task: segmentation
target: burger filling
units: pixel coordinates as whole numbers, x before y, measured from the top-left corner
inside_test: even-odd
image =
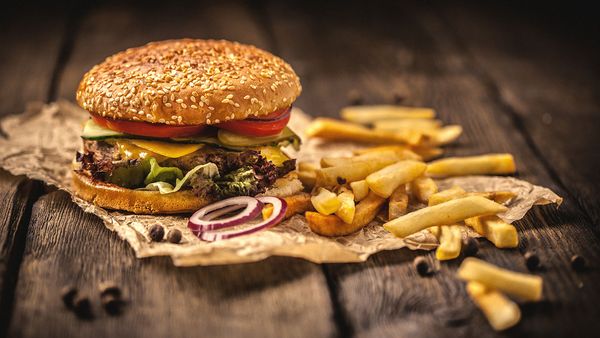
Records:
[[[202,136],[187,138],[156,139],[117,132],[99,125],[90,119],[83,129],[83,150],[77,153],[76,159],[78,166],[77,171],[96,180],[131,189],[156,190],[163,194],[189,189],[198,196],[214,199],[245,195],[253,196],[264,192],[275,183],[277,179],[295,169],[295,160],[289,158],[279,149],[290,144],[297,148],[301,139],[288,128],[277,134],[265,137],[251,137],[216,128],[203,132]]]

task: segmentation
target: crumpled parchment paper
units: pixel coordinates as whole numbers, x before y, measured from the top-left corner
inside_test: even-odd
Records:
[[[32,103],[24,114],[7,117],[0,122],[2,133],[0,140],[0,166],[15,175],[23,175],[46,182],[70,193],[74,201],[86,212],[93,213],[102,219],[106,227],[113,231],[130,244],[139,258],[145,257],[169,255],[176,266],[211,265],[241,263],[261,260],[273,255],[299,257],[316,263],[333,262],[363,262],[373,253],[405,247],[413,249],[431,249],[437,246],[435,238],[425,231],[413,235],[403,240],[395,237],[383,229],[380,222],[374,221],[362,230],[352,235],[335,238],[322,237],[311,232],[303,216],[297,215],[271,229],[247,236],[210,243],[199,240],[186,228],[187,218],[183,216],[160,216],[138,215],[103,209],[73,196],[71,188],[71,163],[81,143],[80,132],[88,113],[66,100],[48,104]],[[563,200],[551,190],[509,177],[490,177],[475,176],[445,179],[438,181],[441,190],[456,184],[468,191],[510,190],[519,196],[509,203],[509,211],[500,216],[509,222],[522,218],[533,205],[553,203],[560,204]],[[285,149],[301,161],[317,161],[323,156],[350,155],[352,150],[362,146],[349,143],[330,143],[317,140],[307,140],[303,138],[304,143],[301,152]],[[173,244],[166,242],[157,243],[149,241],[148,228],[157,223],[162,224],[167,232],[174,227],[180,229],[183,234],[182,244]],[[290,127],[301,135],[311,118],[295,107]]]

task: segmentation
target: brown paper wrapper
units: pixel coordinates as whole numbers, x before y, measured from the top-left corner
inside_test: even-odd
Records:
[[[30,105],[25,113],[3,119],[0,123],[3,133],[0,143],[0,166],[15,175],[23,175],[46,182],[70,193],[73,200],[86,212],[93,213],[103,220],[104,225],[129,243],[139,258],[154,256],[170,256],[176,266],[213,265],[252,262],[272,256],[282,256],[299,257],[317,263],[334,262],[343,263],[364,261],[373,253],[407,247],[411,249],[434,249],[437,245],[436,239],[424,230],[405,239],[396,238],[382,228],[381,222],[374,221],[362,230],[349,236],[330,238],[317,235],[310,231],[303,216],[297,215],[271,229],[254,234],[210,243],[199,240],[186,228],[187,218],[183,216],[161,216],[137,215],[116,211],[109,211],[75,197],[71,189],[71,163],[81,143],[80,132],[88,114],[70,102],[60,101],[49,104],[34,103]],[[509,222],[521,219],[533,205],[553,203],[560,204],[563,200],[551,190],[509,177],[490,177],[474,176],[445,179],[438,181],[441,190],[456,184],[468,191],[483,191],[506,190],[514,192],[517,196],[508,206],[509,210],[500,217]],[[324,156],[350,155],[352,150],[362,146],[350,143],[333,143],[304,139],[303,132],[310,121],[310,117],[295,107],[290,127],[302,136],[304,142],[301,152],[285,149],[301,161],[317,161]],[[163,225],[166,231],[176,228],[182,231],[183,237],[181,244],[151,242],[148,233],[149,227],[157,223]]]

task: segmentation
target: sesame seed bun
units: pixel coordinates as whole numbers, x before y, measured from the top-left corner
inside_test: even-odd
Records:
[[[228,41],[182,39],[149,43],[144,46],[129,49],[109,57],[86,73],[80,83],[76,95],[79,105],[93,114],[115,119],[177,125],[214,124],[231,120],[245,119],[250,116],[261,116],[290,106],[301,93],[301,85],[299,79],[289,64],[277,57],[253,46]]]
[[[184,190],[169,194],[161,194],[156,191],[147,191],[127,189],[116,185],[92,179],[92,178],[76,171],[72,171],[73,177],[72,182],[75,193],[78,197],[101,207],[109,209],[122,210],[138,214],[161,214],[192,213],[210,203],[209,200],[195,196],[191,190]]]

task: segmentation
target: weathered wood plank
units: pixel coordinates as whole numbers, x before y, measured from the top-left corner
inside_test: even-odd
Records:
[[[167,258],[137,260],[128,245],[104,228],[99,219],[83,213],[62,191],[45,196],[35,204],[22,266],[16,292],[15,308],[9,331],[14,336],[173,336],[205,335],[213,337],[246,336],[277,337],[331,336],[335,331],[330,300],[324,276],[319,266],[295,259],[275,258],[253,264],[217,267],[175,268]],[[267,44],[246,8],[236,3],[189,4],[185,9],[169,6],[139,8],[124,4],[105,5],[91,11],[83,21],[59,87],[60,96],[71,98],[82,74],[91,66],[116,51],[150,41],[176,37],[227,38],[263,46]],[[122,285],[130,302],[121,317],[109,317],[100,311],[96,289],[97,283],[106,279],[117,281]],[[58,291],[64,284],[75,284],[91,296],[97,317],[91,322],[80,321],[62,305]]]
[[[127,244],[105,228],[97,218],[74,207],[68,195],[63,192],[54,192],[42,197],[34,206],[15,301],[15,311],[9,334],[16,337],[58,336],[75,337],[173,337],[197,336],[224,337],[238,336],[281,337],[329,336],[331,332],[328,309],[329,301],[322,274],[315,272],[315,266],[298,260],[275,258],[252,264],[197,268],[175,268],[168,258],[137,259]],[[128,303],[120,317],[109,317],[101,308],[97,289],[99,281],[112,280],[121,285]],[[89,295],[93,306],[94,319],[90,321],[80,320],[65,308],[60,298],[60,287],[75,284],[82,292]]]
[[[515,127],[513,119],[472,66],[464,52],[449,35],[443,21],[428,8],[410,6],[350,4],[314,6],[310,8],[270,2],[268,10],[279,53],[297,67],[303,81],[304,93],[299,105],[313,115],[335,115],[338,109],[346,104],[345,93],[352,87],[364,92],[367,102],[390,102],[394,91],[407,95],[406,104],[434,106],[445,121],[462,124],[466,133],[458,146],[450,149],[451,154],[462,155],[489,152],[511,152],[517,157],[520,178],[554,188],[561,194],[565,194],[530,147],[523,132]],[[347,325],[346,331],[357,336],[409,336],[426,337],[459,335],[464,336],[495,336],[479,312],[474,310],[464,291],[464,285],[454,277],[457,262],[443,263],[439,272],[432,278],[418,278],[409,263],[416,253],[404,251],[381,253],[362,265],[328,265],[327,270],[331,285],[338,289],[336,302],[341,306],[338,315]],[[558,212],[550,207],[537,208],[518,224],[522,242],[535,249],[543,257],[546,270],[542,273],[546,283],[544,303],[524,307],[524,321],[508,335],[557,335],[576,332],[584,334],[598,328],[595,318],[599,312],[595,307],[600,295],[594,286],[600,279],[600,274],[595,270],[576,276],[568,268],[568,259],[574,253],[584,254],[594,266],[598,265],[598,233],[573,202],[568,199]],[[490,262],[516,270],[525,271],[523,259],[517,250],[497,250],[485,244],[480,255]],[[465,323],[456,327],[446,324],[444,318],[466,317]]]
[[[552,174],[588,212],[597,224],[600,220],[600,205],[596,202],[600,175],[597,168],[600,163],[600,154],[594,146],[600,139],[597,132],[600,125],[600,103],[598,96],[597,80],[600,73],[600,50],[589,41],[599,32],[586,26],[573,32],[570,28],[575,24],[585,25],[597,20],[590,17],[592,12],[579,8],[575,17],[567,13],[548,15],[551,10],[544,8],[532,18],[537,10],[519,7],[517,11],[500,4],[459,9],[440,2],[442,14],[456,33],[473,59],[476,70],[492,82],[501,99],[514,114],[520,128],[527,132],[535,149],[546,159],[546,166]],[[503,27],[510,27],[509,34]]]
[[[61,42],[64,34],[64,11],[59,9],[44,11],[45,6],[17,5],[0,10],[0,45],[4,46],[0,51],[0,117],[23,112],[27,102],[32,100],[45,101],[49,92]],[[40,192],[40,185],[21,177],[15,177],[0,169],[0,336],[4,336],[10,317],[13,300],[13,292],[17,279],[31,205]]]

